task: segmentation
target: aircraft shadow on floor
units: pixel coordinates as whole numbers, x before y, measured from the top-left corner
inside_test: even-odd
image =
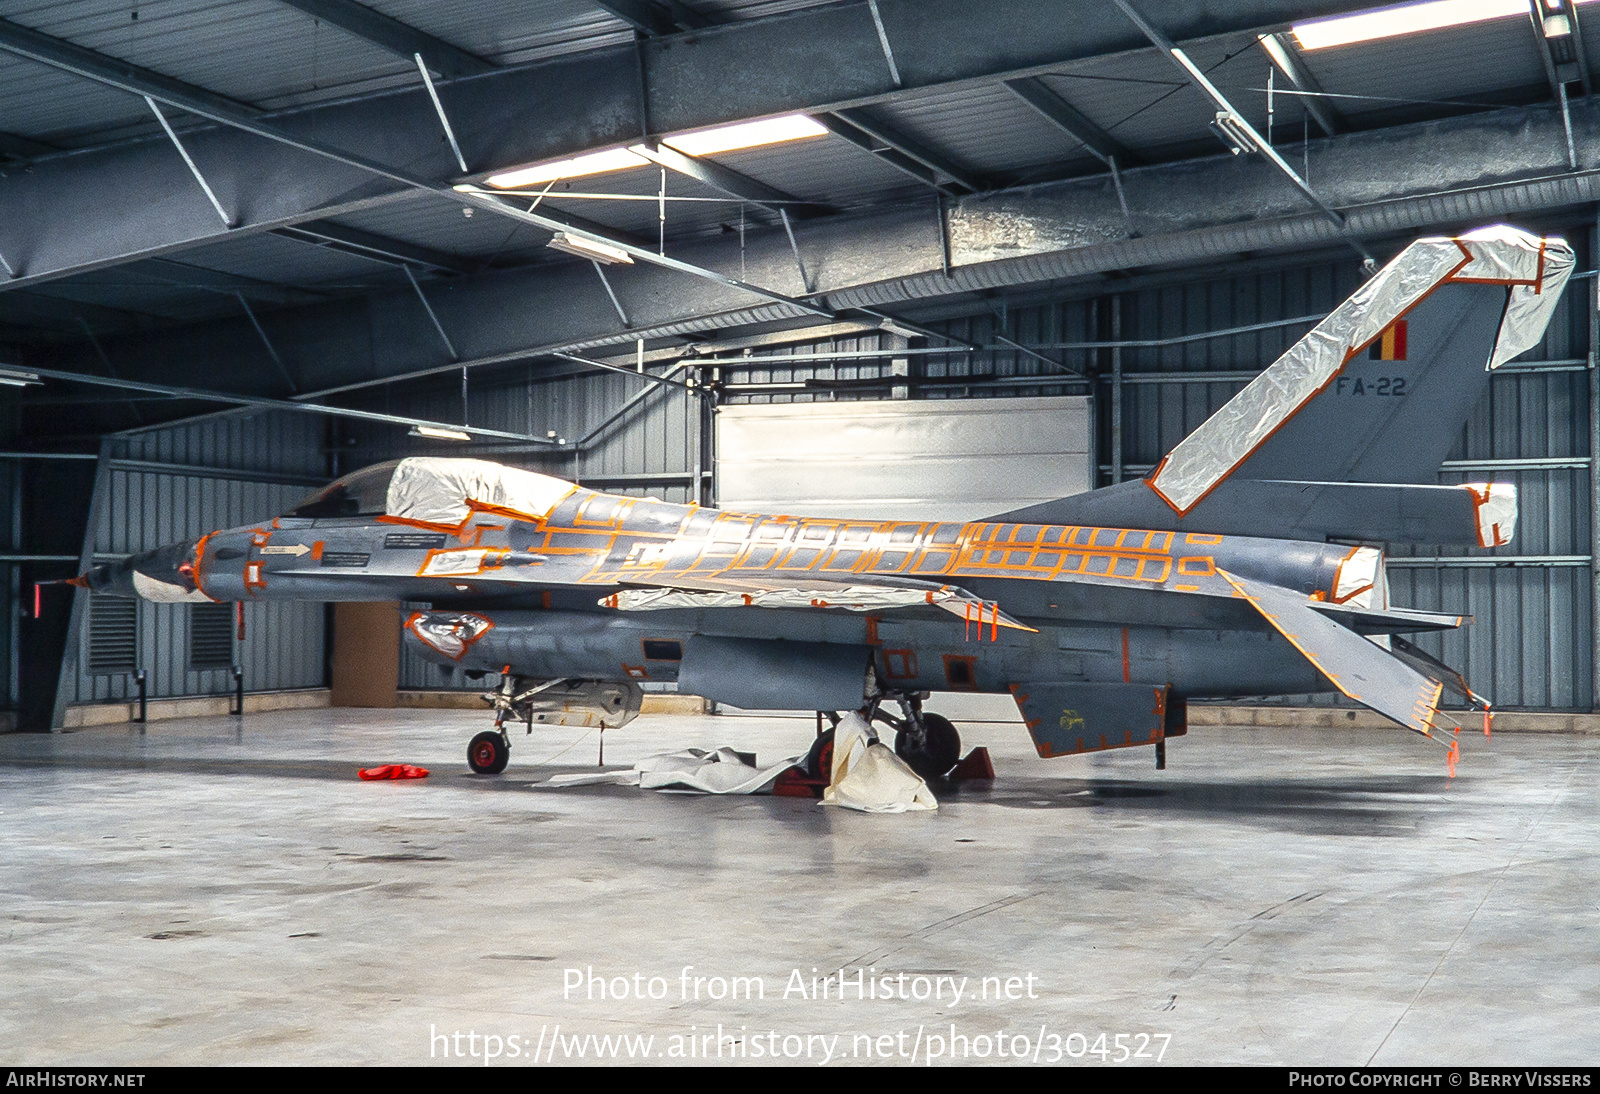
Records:
[[[1443,806],[1444,777],[1418,774],[1358,777],[1294,776],[1186,780],[1180,775],[1149,779],[1002,777],[993,782],[936,783],[934,789],[941,802],[962,806],[988,805],[1021,810],[1095,810],[1134,821],[1176,817],[1224,820],[1310,834],[1408,835]],[[360,765],[349,760],[77,755],[0,757],[0,769],[98,773],[152,773],[220,778],[272,778],[330,782],[355,782]],[[430,769],[431,777],[408,784],[420,789],[442,786],[482,793],[537,791],[551,775],[593,771],[592,765],[547,765],[500,777],[477,776],[453,764]],[[540,791],[587,798],[639,797],[636,789],[602,785]],[[765,796],[718,799],[792,804],[800,800]]]

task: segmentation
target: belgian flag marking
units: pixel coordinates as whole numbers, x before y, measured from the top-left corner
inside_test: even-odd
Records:
[[[1383,361],[1396,361],[1407,360],[1407,320],[1399,319],[1389,325],[1371,345],[1369,351],[1369,359]]]

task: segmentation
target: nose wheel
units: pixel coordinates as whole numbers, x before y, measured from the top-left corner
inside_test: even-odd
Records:
[[[499,730],[492,730],[482,732],[473,737],[469,744],[467,756],[469,766],[476,774],[500,774],[505,770],[509,759],[509,742],[505,734]]]

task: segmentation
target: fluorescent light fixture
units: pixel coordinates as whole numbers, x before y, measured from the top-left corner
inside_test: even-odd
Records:
[[[457,442],[468,442],[472,440],[471,434],[463,431],[446,428],[422,425],[414,425],[409,432],[409,436],[440,440],[445,440]]]
[[[1551,39],[1570,36],[1572,32],[1569,20],[1565,13],[1546,14],[1542,20],[1542,29],[1544,37]]]
[[[701,131],[679,134],[663,138],[663,143],[687,155],[706,156],[736,150],[827,135],[828,129],[805,114],[792,114],[750,122],[735,123]]]
[[[36,373],[10,368],[0,368],[0,385],[17,387],[42,386],[42,382]]]
[[[583,237],[564,232],[557,232],[547,246],[553,249],[577,256],[608,264],[624,263],[633,264],[633,258],[626,251]]]
[[[829,132],[824,126],[804,114],[792,114],[750,122],[742,122],[664,138],[663,143],[687,155],[702,156],[723,152],[821,136]],[[486,178],[487,185],[501,189],[521,187],[649,165],[650,161],[623,146],[499,173]],[[455,189],[468,193],[473,187],[469,184],[456,184]]]
[[[1238,115],[1230,111],[1217,111],[1209,126],[1229,147],[1234,155],[1257,152],[1261,149],[1253,138],[1248,127]]]
[[[560,179],[584,176],[647,165],[647,161],[625,148],[614,148],[536,165],[490,176],[486,181],[488,185],[499,188],[512,188],[554,181]]]
[[[1296,24],[1291,28],[1300,48],[1309,51],[1516,16],[1526,19],[1530,13],[1527,0],[1425,0]],[[1582,5],[1593,0],[1575,0]]]

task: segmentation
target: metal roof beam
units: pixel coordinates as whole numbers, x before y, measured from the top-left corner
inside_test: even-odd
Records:
[[[1562,9],[1569,19],[1570,36],[1583,90],[1585,96],[1592,94],[1593,86],[1589,61],[1583,39],[1582,31],[1574,0],[1562,0]]]
[[[645,36],[653,37],[674,34],[684,30],[698,29],[711,25],[711,20],[676,2],[657,2],[653,0],[592,0],[594,5],[626,23]]]
[[[1566,88],[1566,82],[1558,68],[1558,60],[1554,51],[1556,43],[1544,34],[1543,24],[1544,10],[1538,0],[1529,0],[1528,11],[1532,33],[1549,83],[1553,99],[1559,104],[1564,124],[1569,167],[1576,169],[1578,162]],[[1576,68],[1575,64],[1567,64],[1568,69]],[[1569,23],[1569,35],[1572,27]]]
[[[1276,254],[1324,251],[1348,238],[1287,187],[1274,167],[1259,157],[1216,156],[1178,165],[1138,167],[1123,173],[1138,238],[1129,238],[1109,180],[1096,176],[959,199],[947,211],[954,265],[946,276],[939,234],[922,208],[886,208],[869,215],[820,218],[806,224],[806,250],[818,292],[843,319],[858,319],[869,309],[952,308],[972,295],[1009,286],[1074,281],[1087,294],[1103,273],[1209,262],[1250,250]],[[744,332],[795,321],[790,307],[756,302],[732,288],[638,264],[606,271],[634,326],[624,329],[598,279],[548,265],[485,273],[457,280],[431,299],[463,360],[448,363],[409,286],[273,313],[273,340],[296,375],[318,377],[323,393],[530,360],[558,351],[603,358],[641,339],[706,338],[706,331]],[[1308,150],[1329,200],[1344,208],[1355,235],[1393,238],[1446,225],[1600,201],[1600,176],[1566,170],[1559,110],[1545,106],[1454,118],[1313,142]],[[246,330],[242,318],[108,339],[107,350],[126,375],[182,381],[186,369],[227,375]],[[798,293],[798,275],[782,232],[750,237],[745,255],[750,278]],[[683,244],[682,257],[702,266],[738,269],[738,239],[719,236]],[[1582,163],[1600,161],[1600,104],[1574,102]],[[1373,204],[1368,181],[1379,172],[1392,181],[1387,200]],[[89,369],[87,349],[66,348],[51,357]]]
[[[966,169],[955,164],[946,156],[930,148],[863,109],[852,108],[833,112],[834,116],[885,145],[892,151],[946,177],[969,192],[979,192],[993,188]]]
[[[1138,160],[1126,147],[1072,106],[1037,77],[1025,77],[1019,79],[1003,81],[1003,85],[1025,103],[1060,129],[1079,142],[1104,163],[1115,161],[1122,167]]]
[[[910,140],[894,133],[894,141],[883,138],[882,134],[891,133],[890,127],[881,123],[867,122],[873,129],[869,131],[857,121],[862,113],[855,109],[848,118],[844,109],[836,114],[819,114],[817,120],[836,136],[871,154],[942,194],[958,194],[957,186],[975,193],[979,187],[958,183],[953,186],[939,179],[939,168],[930,165],[927,160],[939,160],[932,153],[922,149],[922,155],[909,155],[903,147]],[[946,177],[955,181],[955,175],[945,170]]]
[[[439,87],[469,163],[512,167],[638,140],[642,133],[670,133],[787,112],[857,108],[923,90],[1033,75],[1078,60],[1139,47],[1139,35],[1112,9],[1092,6],[1063,21],[1054,0],[881,0],[877,7],[894,46],[902,87],[888,77],[873,16],[864,0],[848,1],[502,69]],[[163,136],[43,158],[25,175],[14,172],[0,189],[0,254],[29,281],[61,276],[313,219],[325,219],[392,200],[411,186],[304,150],[266,145],[260,133],[201,126],[183,129],[183,142],[240,226],[227,232]],[[408,175],[444,189],[460,177],[425,89],[415,86],[284,111],[268,119],[274,132],[377,163],[409,148]],[[243,129],[261,117],[255,107],[0,20],[0,48]],[[1193,36],[1280,25],[1291,19],[1357,9],[1363,0],[1237,0],[1227,5],[1186,5],[1170,16],[1169,33]],[[926,180],[930,172],[898,153],[882,152],[883,160]],[[529,103],[560,124],[527,124]],[[81,231],[84,210],[93,210],[97,231]]]
[[[20,135],[0,131],[0,157],[15,159],[27,159],[59,151],[55,146]]]
[[[156,97],[219,123],[309,155],[418,192],[429,194],[554,232],[573,232],[591,237],[628,254],[633,259],[711,281],[818,315],[832,315],[826,309],[651,250],[639,242],[581,217],[535,212],[538,202],[525,211],[508,196],[474,190],[462,192],[428,178],[337,147],[315,137],[299,135],[263,119],[199,101],[183,93],[146,86],[126,74],[98,72],[91,76],[98,82],[139,93],[149,99]],[[200,171],[187,151],[182,159],[191,171]],[[219,213],[222,208],[208,186],[205,194]],[[14,272],[9,284],[15,285],[32,279]]]
[[[776,215],[783,208],[796,217],[815,216],[827,211],[825,207],[800,199],[711,160],[688,155],[659,142],[648,142],[630,147],[635,153],[659,165],[694,179],[727,195],[749,201]]]
[[[258,115],[263,113],[255,106],[126,62],[4,19],[0,19],[0,49],[66,71],[141,94],[149,94],[174,105],[181,105],[178,100],[187,100],[209,110],[235,112],[245,115]]]
[[[321,414],[409,427],[422,426],[464,432],[478,437],[524,442],[557,448],[557,443],[547,438],[462,424],[448,423],[304,401],[289,400],[151,383],[126,379],[34,367],[30,365],[27,370],[46,380],[93,385],[168,397],[259,408]]]
[[[1328,137],[1336,136],[1346,128],[1337,110],[1325,97],[1320,83],[1309,73],[1300,57],[1298,48],[1288,33],[1278,32],[1258,36],[1261,46],[1279,70],[1287,77],[1298,92],[1301,106],[1312,117]]]
[[[473,273],[479,265],[468,259],[431,248],[398,240],[326,220],[304,222],[275,230],[273,234],[378,261],[393,266],[411,266],[455,274]]]
[[[429,68],[447,78],[481,74],[494,71],[498,66],[471,53],[353,0],[277,0],[407,60],[420,53]]]
[[[1259,153],[1283,174],[1294,187],[1331,222],[1342,231],[1346,228],[1345,218],[1328,204],[1277,152],[1232,105],[1190,58],[1126,0],[1112,0],[1116,5],[1146,36],[1218,109],[1213,128],[1230,146],[1235,153]],[[1373,267],[1376,259],[1359,242],[1350,239],[1350,246],[1360,254],[1367,265]]]
[[[833,134],[849,142],[929,187],[942,193],[949,192],[945,184],[941,183],[934,171],[892,149],[879,147],[872,137],[834,114],[818,114],[815,119]]]

